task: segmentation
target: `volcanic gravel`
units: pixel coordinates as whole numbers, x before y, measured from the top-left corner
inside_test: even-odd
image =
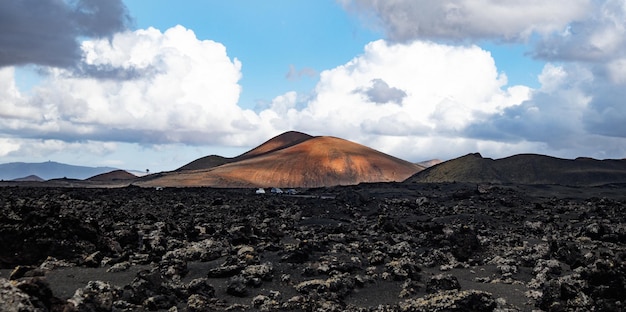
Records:
[[[173,188],[62,188],[11,186],[0,187],[0,311],[206,311],[217,310],[242,311],[620,311],[626,310],[626,185],[586,188],[506,185],[382,183],[329,188],[299,189],[298,195],[255,194],[255,189]]]

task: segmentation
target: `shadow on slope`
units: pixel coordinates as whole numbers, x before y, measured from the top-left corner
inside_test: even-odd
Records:
[[[177,169],[176,171],[191,170],[207,169],[219,166],[225,164],[243,160],[269,153],[278,150],[289,147],[307,140],[313,138],[313,137],[307,134],[295,131],[290,131],[279,135],[269,140],[255,148],[236,157],[231,158],[214,155],[206,156],[193,161]]]

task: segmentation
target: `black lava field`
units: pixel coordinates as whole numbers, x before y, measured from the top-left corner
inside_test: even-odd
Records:
[[[255,194],[255,189],[175,188],[64,188],[13,186],[0,187],[0,311],[477,311],[626,311],[626,185],[585,188],[508,185],[381,183],[329,188],[299,189],[297,195]]]

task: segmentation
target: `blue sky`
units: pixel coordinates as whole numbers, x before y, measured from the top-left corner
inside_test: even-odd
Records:
[[[316,85],[316,77],[301,75],[299,79],[285,79],[292,65],[297,70],[309,68],[318,72],[344,64],[357,55],[363,53],[363,48],[367,43],[384,37],[384,33],[373,26],[362,23],[359,18],[346,12],[338,2],[331,0],[309,1],[267,1],[250,4],[250,0],[222,1],[187,1],[183,4],[173,6],[171,1],[157,1],[125,0],[126,4],[135,20],[134,26],[138,28],[154,27],[163,30],[180,24],[194,31],[199,38],[221,42],[226,46],[231,57],[236,57],[243,62],[241,83],[243,87],[240,103],[241,107],[253,108],[259,102],[266,103],[278,95],[289,91],[308,92]],[[516,43],[498,44],[486,41],[477,43],[491,52],[500,70],[507,74],[510,83],[538,86],[537,75],[541,72],[544,62],[534,60],[524,55],[528,49],[525,45]]]
[[[626,105],[623,100],[626,87],[626,5],[623,1],[572,0],[503,2],[492,0],[475,1],[375,0],[273,1],[167,1],[115,0],[103,2],[84,0],[64,2],[41,0],[35,10],[27,0],[0,3],[0,163],[17,161],[34,162],[51,160],[73,164],[156,171],[173,170],[197,158],[211,154],[235,156],[286,130],[298,130],[314,135],[331,135],[348,139],[411,161],[454,158],[474,151],[495,159],[518,153],[539,153],[562,157],[626,158]]]
[[[379,38],[381,34],[376,34],[361,27],[335,1],[271,1],[254,3],[252,6],[249,1],[187,1],[180,5],[173,5],[171,1],[134,1],[130,0],[125,2],[134,18],[136,27],[141,28],[154,27],[162,30],[179,25],[193,30],[198,38],[218,41],[226,46],[229,56],[238,58],[243,64],[240,83],[243,87],[240,103],[241,107],[252,108],[259,102],[269,102],[277,95],[293,90],[305,92],[313,88],[316,81],[315,77],[303,76],[299,79],[285,79],[292,65],[297,70],[309,67],[317,72],[343,64],[362,51],[362,47],[368,42]]]

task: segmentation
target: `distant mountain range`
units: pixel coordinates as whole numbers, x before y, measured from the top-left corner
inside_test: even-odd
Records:
[[[626,159],[618,159],[598,160],[589,158],[565,159],[535,154],[520,154],[500,159],[483,158],[480,153],[473,153],[435,165],[417,173],[405,181],[411,183],[454,182],[513,184],[553,184],[573,186],[590,186],[617,183],[626,183]]]
[[[535,154],[520,154],[500,159],[483,158],[478,152],[447,161],[433,160],[417,163],[412,163],[350,141],[330,136],[311,136],[302,132],[289,131],[275,137],[243,154],[232,158],[212,155],[199,158],[175,170],[147,175],[137,171],[126,171],[115,168],[74,166],[50,161],[42,163],[14,163],[0,164],[0,179],[12,183],[28,183],[45,180],[45,185],[58,186],[68,185],[76,187],[119,186],[133,185],[151,187],[321,187],[376,182],[432,183],[455,182],[508,184],[552,184],[572,186],[591,186],[626,182],[626,159],[616,160],[598,160],[589,158],[565,159]]]
[[[36,181],[37,179],[46,180],[59,178],[78,179],[86,179],[96,175],[116,170],[118,168],[106,167],[94,167],[78,166],[49,161],[48,162],[36,163],[15,162],[11,163],[0,164],[0,179],[5,181],[19,179],[25,179],[29,181]]]

